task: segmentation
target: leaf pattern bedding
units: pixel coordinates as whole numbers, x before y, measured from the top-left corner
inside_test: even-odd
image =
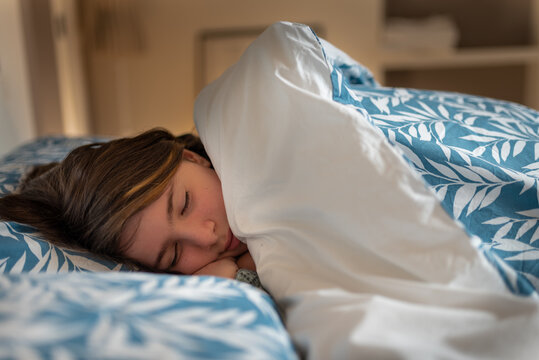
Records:
[[[171,354],[190,357],[230,354],[230,358],[251,358],[255,355],[283,358],[295,358],[290,340],[277,318],[271,299],[254,289],[230,281],[133,274],[91,274],[90,271],[125,270],[121,265],[100,260],[81,252],[74,252],[50,245],[31,229],[17,224],[0,222],[0,273],[51,272],[84,272],[80,274],[5,274],[0,279],[0,319],[11,324],[0,336],[0,357],[78,357],[97,343],[104,344],[110,334],[110,351],[119,351],[117,356],[142,357],[149,354]],[[496,267],[511,291],[518,294],[533,294],[539,285],[539,221],[538,185],[539,123],[537,111],[515,104],[465,94],[380,87],[363,66],[339,53],[330,54],[329,44],[323,42],[327,59],[332,65],[333,100],[359,111],[396,147],[437,195],[446,211],[463,225],[468,233],[481,240],[480,249]],[[0,195],[14,190],[22,174],[32,165],[61,159],[73,147],[96,139],[47,138],[28,144],[0,161]],[[70,337],[61,333],[46,344],[29,335],[14,338],[11,329],[26,329],[33,324],[43,325],[42,330],[53,329],[59,324],[55,321],[70,321],[89,337]],[[139,326],[150,319],[164,321],[177,320],[178,324],[191,320],[190,326],[169,334],[159,329]],[[125,309],[133,323],[113,322],[126,314],[119,311],[128,299],[135,307]],[[32,304],[35,317],[28,322],[26,305]],[[200,305],[199,300],[210,293],[213,303]],[[169,340],[178,336],[186,340],[181,347]],[[236,341],[248,334],[253,343]],[[230,335],[228,341],[220,342],[223,331]],[[86,309],[81,318],[74,309]],[[118,302],[106,297],[116,293]],[[59,311],[57,299],[66,308]],[[219,341],[211,336],[220,332]],[[189,342],[197,337],[202,343]],[[204,324],[192,319],[203,319]],[[85,300],[80,294],[89,294]]]
[[[521,105],[494,99],[457,93],[400,88],[380,87],[365,68],[349,59],[329,59],[333,63],[332,79],[334,100],[354,107],[363,114],[394,144],[401,150],[403,155],[437,195],[448,213],[463,224],[469,234],[479,237],[482,242],[481,248],[489,259],[498,269],[511,291],[521,294],[530,294],[539,288],[539,161],[539,114],[534,110]],[[506,270],[506,263],[517,271],[517,276]]]
[[[246,284],[212,277],[192,277],[136,273],[7,274],[0,278],[0,358],[5,359],[218,359],[296,359],[290,340],[268,295]]]
[[[53,245],[42,238],[33,228],[12,222],[0,222],[0,358],[21,359],[80,359],[84,358],[101,359],[119,358],[130,359],[155,359],[159,358],[196,359],[218,358],[241,359],[268,358],[297,359],[296,354],[273,301],[268,294],[238,281],[208,277],[190,277],[130,272],[126,266],[85,253]],[[0,196],[15,190],[22,176],[32,165],[61,160],[74,147],[104,139],[89,137],[78,138],[46,137],[24,145],[0,160]]]
[[[1,244],[0,259],[0,273],[43,272],[57,273],[58,272],[128,270],[124,265],[105,260],[83,251],[78,251],[53,245],[43,239],[33,228],[20,224],[9,222],[0,222],[0,240]],[[104,140],[104,138],[90,137],[71,138],[65,137],[45,137],[24,145],[4,157],[0,162],[0,196],[14,191],[25,174],[32,166],[62,160],[72,148],[97,141]]]

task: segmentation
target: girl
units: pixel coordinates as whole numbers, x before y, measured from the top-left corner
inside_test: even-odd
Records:
[[[72,151],[62,162],[39,166],[29,174],[18,192],[0,198],[0,219],[23,223],[35,227],[50,241],[56,244],[83,249],[113,260],[133,265],[143,270],[236,278],[260,286],[254,273],[255,267],[246,245],[236,238],[229,227],[221,190],[221,184],[198,137],[189,134],[176,138],[166,130],[154,129],[135,137],[82,146]]]

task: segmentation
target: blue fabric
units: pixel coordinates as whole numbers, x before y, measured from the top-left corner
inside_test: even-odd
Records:
[[[17,273],[24,272],[43,272],[88,271],[129,270],[126,266],[100,258],[83,251],[77,251],[53,245],[43,239],[33,228],[12,222],[0,222],[0,273],[9,272]],[[0,160],[0,197],[15,190],[24,175],[32,166],[62,160],[68,153],[72,149],[78,146],[105,139],[92,137],[75,138],[57,137],[49,137],[36,140],[20,147]]]
[[[7,274],[0,276],[0,358],[43,359],[288,359],[297,359],[290,340],[270,297],[264,292],[237,281],[208,277],[193,277],[135,273],[68,273],[64,274]]]
[[[536,291],[539,285],[539,199],[539,113],[522,105],[488,98],[448,92],[382,87],[369,80],[369,71],[356,62],[344,64],[326,51],[327,60],[332,64],[333,97],[336,102],[352,106],[363,115],[386,136],[389,141],[401,150],[403,155],[438,196],[447,212],[455,219],[462,223],[469,234],[478,237],[481,241],[478,247],[499,271],[511,291],[520,294],[529,294]],[[350,75],[349,67],[364,72],[364,76]]]

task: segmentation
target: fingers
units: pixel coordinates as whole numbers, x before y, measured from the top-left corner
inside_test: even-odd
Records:
[[[233,258],[228,257],[221,259],[217,260],[208,264],[193,274],[196,275],[209,275],[230,278],[234,279],[238,269],[238,266]]]

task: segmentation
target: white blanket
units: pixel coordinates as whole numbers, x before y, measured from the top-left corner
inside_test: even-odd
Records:
[[[539,353],[539,317],[537,300],[511,295],[499,275],[476,248],[478,239],[471,238],[444,211],[435,197],[390,144],[359,112],[332,100],[331,68],[325,53],[339,52],[328,44],[324,47],[308,27],[299,24],[279,23],[270,27],[247,50],[239,61],[220,78],[203,90],[196,102],[195,123],[222,183],[227,212],[233,232],[247,244],[256,264],[262,283],[286,311],[286,325],[300,351],[312,359],[349,358],[440,358],[531,359]]]

